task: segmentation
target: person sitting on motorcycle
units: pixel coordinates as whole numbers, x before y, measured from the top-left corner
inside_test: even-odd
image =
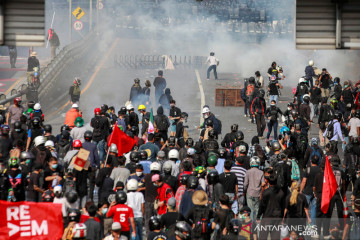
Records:
[[[37,68],[37,72],[40,72],[40,64],[38,59],[37,58],[37,54],[36,52],[32,52],[29,57],[28,60],[27,77],[28,85],[32,85],[33,83],[33,78],[35,73],[35,69],[33,68]]]

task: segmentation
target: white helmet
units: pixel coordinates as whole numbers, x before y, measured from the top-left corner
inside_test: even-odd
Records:
[[[79,108],[78,104],[74,103],[72,106],[72,108]]]
[[[202,111],[202,114],[209,113],[210,111],[211,110],[207,107],[204,107]]]
[[[62,186],[60,185],[56,185],[58,186],[55,186],[53,190],[54,190],[54,193],[61,193],[62,191]]]
[[[260,163],[260,158],[256,156],[252,156],[254,157],[251,157],[250,162],[250,166],[253,167],[259,167]]]
[[[126,106],[126,108],[128,111],[135,108],[132,106],[134,105],[130,104]]]
[[[37,136],[34,140],[34,146],[36,147],[40,145],[45,143],[45,138],[42,136]]]
[[[112,143],[110,147],[110,152],[116,153],[117,154],[118,153],[118,149],[116,144]]]
[[[305,82],[305,80],[302,76],[299,80],[299,83]]]
[[[47,140],[45,143],[45,147],[54,147],[55,146],[53,141],[51,140]]]
[[[72,235],[73,239],[77,239],[79,238],[83,239],[86,238],[87,234],[87,229],[85,224],[83,223],[76,223],[72,229]]]
[[[314,65],[314,61],[313,60],[309,60],[309,66],[313,66]]]
[[[41,107],[40,103],[36,103],[34,106],[34,110],[40,110],[41,108]]]
[[[136,191],[138,188],[138,181],[135,179],[130,179],[127,184],[127,190],[130,191]]]
[[[179,159],[179,154],[178,150],[174,149],[173,149],[169,151],[168,156],[169,159],[177,159],[175,160]]]
[[[150,167],[150,171],[159,171],[160,172],[161,171],[161,167],[159,163],[158,162],[155,162],[151,163]]]
[[[195,149],[193,148],[188,148],[187,151],[187,155],[190,155],[191,156],[195,154]]]
[[[164,173],[166,171],[171,172],[172,170],[172,162],[170,161],[166,161],[165,163],[164,161],[163,168]]]

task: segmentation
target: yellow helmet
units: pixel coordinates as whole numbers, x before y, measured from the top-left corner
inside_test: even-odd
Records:
[[[138,110],[138,111],[142,110],[146,110],[146,107],[143,105],[139,105]]]

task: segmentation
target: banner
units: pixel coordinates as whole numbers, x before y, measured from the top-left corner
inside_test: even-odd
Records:
[[[17,239],[28,240],[56,240],[61,239],[63,232],[62,204],[48,203],[20,202],[14,202],[0,201],[0,214],[1,218],[0,223],[0,239],[4,239],[13,240]]]

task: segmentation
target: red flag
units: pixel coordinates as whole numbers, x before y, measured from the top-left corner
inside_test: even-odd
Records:
[[[327,213],[329,206],[331,198],[333,197],[337,190],[338,185],[337,184],[334,174],[329,162],[328,157],[326,157],[325,168],[324,172],[323,185],[321,203],[321,210],[323,213]]]
[[[110,147],[112,143],[116,144],[116,145],[118,149],[118,156],[122,156],[124,153],[128,153],[132,149],[136,142],[135,140],[127,135],[122,131],[121,131],[117,125],[115,125],[112,133],[109,137],[108,143],[108,147]]]
[[[52,33],[52,29],[50,28],[49,27],[48,34],[48,40],[51,40],[53,35]]]
[[[14,202],[0,201],[0,216],[3,218],[0,222],[0,239],[6,239],[13,240],[17,239],[28,240],[32,239],[41,240],[45,240],[52,239],[56,240],[61,239],[63,232],[62,204],[48,203],[22,202]]]

